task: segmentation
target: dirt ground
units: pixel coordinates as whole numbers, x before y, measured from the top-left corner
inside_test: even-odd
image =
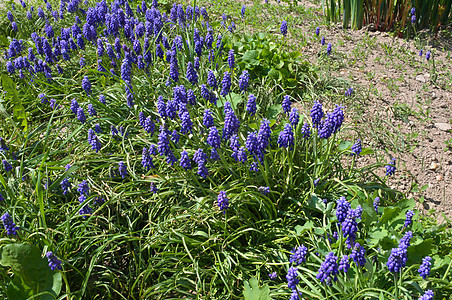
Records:
[[[420,201],[420,207],[426,209],[435,209],[439,221],[444,220],[443,212],[447,218],[452,219],[452,149],[448,151],[445,141],[452,139],[452,63],[451,59],[452,43],[452,27],[445,28],[436,35],[426,32],[419,33],[419,40],[397,38],[383,32],[373,31],[371,26],[358,30],[342,29],[341,23],[329,27],[322,26],[320,36],[325,36],[327,43],[332,43],[333,49],[332,58],[341,66],[333,71],[332,75],[352,81],[358,99],[363,98],[362,109],[356,111],[353,120],[365,147],[377,149],[386,154],[386,162],[392,157],[397,158],[397,173],[389,180],[389,185]],[[316,55],[321,49],[320,43],[312,42],[301,50],[307,60],[316,63]],[[322,13],[321,6],[313,1],[302,0],[298,3]],[[376,158],[360,157],[358,166],[363,166],[368,163],[375,162]],[[426,61],[425,54],[430,49],[433,59]],[[423,45],[423,55],[419,56],[419,45]],[[419,192],[412,188],[414,184],[418,184]],[[433,62],[436,70],[432,72]],[[308,28],[299,28],[305,32]],[[383,168],[379,175],[384,175]],[[423,195],[425,200],[421,205]]]

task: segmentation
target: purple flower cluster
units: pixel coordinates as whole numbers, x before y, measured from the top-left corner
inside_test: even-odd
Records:
[[[430,273],[432,262],[431,264],[432,258],[428,256],[427,255],[424,259],[423,257],[422,263],[420,266],[420,268],[418,270],[420,276],[424,279],[426,279],[427,276],[431,274]]]
[[[433,300],[434,294],[432,290],[428,290],[418,299],[421,300]]]
[[[415,214],[414,211],[410,210],[409,209],[406,213],[406,221],[405,219],[404,227],[408,227],[412,222],[412,219]]]
[[[359,139],[357,139],[355,143],[352,145],[351,149],[352,155],[359,155],[361,153],[362,149],[361,140]]]
[[[373,202],[373,206],[376,212],[377,213],[378,213],[378,209],[380,201],[380,198],[378,197],[376,197]]]
[[[405,267],[407,259],[407,250],[410,245],[410,241],[412,237],[412,232],[408,231],[400,241],[398,248],[393,248],[386,264],[391,272],[396,273],[400,272],[401,271],[403,267]]]
[[[350,256],[350,258],[352,258],[356,264],[357,266],[364,267],[364,266],[366,262],[365,253],[366,252],[363,246],[362,247],[359,243],[355,243],[354,247]]]
[[[280,133],[278,139],[278,146],[281,148],[288,148],[291,150],[292,150],[294,143],[294,135],[291,124],[290,123],[286,123],[288,124],[285,124],[284,128]]]
[[[339,263],[339,267],[338,269],[339,271],[343,271],[344,273],[348,273],[347,272],[350,267],[349,258],[347,255],[344,255],[341,259]]]
[[[339,273],[337,260],[339,259],[333,254],[335,253],[331,252],[326,256],[326,257],[324,262],[321,265],[316,276],[316,278],[320,280],[323,284],[325,281],[327,285],[331,285],[333,280],[337,282],[337,274]]]
[[[16,235],[19,229],[13,221],[12,217],[6,211],[0,218],[6,231],[7,235]]]
[[[392,158],[390,162],[386,165],[386,176],[390,176],[395,174],[396,169],[395,162],[396,164],[396,159],[394,158]]]
[[[5,171],[8,172],[12,171],[13,168],[11,164],[5,159],[2,160],[2,161]]]
[[[288,283],[288,287],[293,290],[296,290],[296,286],[298,285],[299,281],[298,277],[297,279],[298,273],[298,269],[295,267],[290,267],[286,276],[287,281]]]
[[[227,209],[229,208],[229,199],[228,199],[225,191],[220,191],[220,192],[217,199],[217,203],[220,210],[225,214]]]
[[[287,21],[283,20],[281,24],[280,30],[282,35],[285,36],[287,35]]]
[[[58,259],[54,254],[54,253],[49,251],[49,252],[46,253],[46,256],[48,260],[48,265],[51,269],[52,271],[57,269],[60,270],[62,269],[61,264],[61,260]]]
[[[99,140],[98,138],[92,129],[89,129],[88,134],[88,143],[91,145],[92,149],[96,151],[97,154],[100,149],[101,149],[101,145]]]
[[[289,262],[292,263],[293,263],[297,266],[306,261],[307,249],[308,248],[303,245],[300,246],[295,248],[295,247],[292,249],[290,258]]]

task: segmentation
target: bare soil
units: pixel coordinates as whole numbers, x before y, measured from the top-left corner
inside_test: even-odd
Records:
[[[451,59],[452,41],[452,27],[444,28],[436,35],[426,32],[418,33],[419,40],[392,37],[389,33],[375,31],[369,26],[360,30],[342,29],[340,23],[329,27],[321,26],[321,36],[325,36],[327,43],[332,43],[333,47],[331,58],[338,68],[332,68],[332,76],[351,81],[357,101],[362,101],[360,109],[355,111],[352,119],[364,146],[379,150],[380,157],[363,156],[358,159],[358,167],[382,159],[388,163],[391,157],[397,158],[397,170],[395,175],[389,179],[389,185],[420,201],[420,207],[426,209],[435,209],[439,221],[444,220],[444,216],[452,219],[452,149],[448,151],[445,141],[452,139],[452,130],[448,130],[452,121],[452,63]],[[319,42],[311,40],[309,45],[301,49],[303,56],[313,64],[318,63],[318,53],[324,50]],[[298,5],[316,9],[318,14],[322,14],[321,5],[305,0],[301,0]],[[426,61],[425,54],[429,49],[432,53],[432,59]],[[415,183],[420,187],[425,186],[425,191],[412,189]],[[420,49],[416,45],[424,45],[423,55],[419,56]],[[304,33],[307,29],[308,25],[299,27]],[[385,171],[383,167],[379,175],[384,176]],[[425,200],[421,205],[423,196]]]

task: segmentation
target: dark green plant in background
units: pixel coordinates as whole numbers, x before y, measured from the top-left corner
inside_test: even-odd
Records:
[[[387,31],[396,29],[400,33],[410,22],[410,10],[414,7],[416,11],[416,20],[415,25],[418,29],[429,28],[436,33],[441,25],[447,26],[452,18],[451,13],[452,2],[447,0],[408,0],[404,1],[386,0],[324,0],[323,3],[327,20],[331,22],[338,22],[342,13],[342,24],[345,29],[350,25],[352,29],[359,29],[368,24],[374,24],[377,30]]]

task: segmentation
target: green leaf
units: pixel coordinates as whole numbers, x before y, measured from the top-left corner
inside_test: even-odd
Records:
[[[385,207],[384,210],[383,214],[380,219],[378,223],[383,224],[398,217],[401,211],[401,208],[397,207]]]
[[[273,68],[269,71],[268,76],[276,80],[279,78],[279,71],[277,71],[277,70]]]
[[[18,96],[15,83],[8,75],[4,74],[1,79],[3,89],[7,92],[6,96],[10,101],[12,105],[13,109],[13,116],[15,121],[19,123],[19,126],[23,127],[23,131],[28,131],[28,124],[25,110],[22,104],[21,100]]]
[[[338,144],[338,149],[339,151],[343,151],[350,148],[352,145],[353,144],[349,141],[341,141],[339,145]]]
[[[264,300],[271,299],[269,293],[270,293],[269,286],[266,284],[260,289],[257,280],[254,276],[248,281],[250,282],[246,281],[244,283],[244,290],[243,294],[245,300]]]
[[[310,220],[306,222],[305,223],[303,226],[297,225],[295,228],[296,235],[300,235],[309,230],[313,229],[314,227],[314,223]]]
[[[377,228],[370,232],[369,233],[369,238],[368,240],[369,246],[374,246],[380,244],[382,239],[388,236],[388,234],[389,234],[387,230],[383,228]]]
[[[434,240],[432,239],[426,239],[418,244],[410,245],[412,246],[408,248],[408,265],[421,261],[423,257],[428,256],[426,255],[431,255],[432,251],[433,248],[437,248],[434,244]]]
[[[10,244],[3,246],[0,250],[0,265],[10,267],[14,273],[14,279],[9,283],[7,293],[9,299],[25,299],[42,292],[42,296],[34,299],[55,299],[61,291],[62,281],[61,274],[50,269],[46,259],[41,257],[41,252],[35,245],[19,244]]]

